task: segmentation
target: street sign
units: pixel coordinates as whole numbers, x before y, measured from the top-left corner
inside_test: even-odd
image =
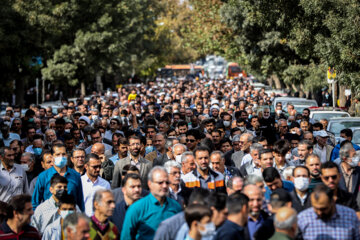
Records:
[[[327,76],[327,81],[330,85],[331,84],[333,83],[335,78],[336,78],[336,70],[334,68],[328,67]]]

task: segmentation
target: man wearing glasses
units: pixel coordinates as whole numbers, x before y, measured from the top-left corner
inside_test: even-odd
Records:
[[[337,204],[343,205],[353,209],[356,211],[358,216],[360,215],[359,210],[359,208],[356,200],[356,196],[349,192],[344,190],[339,187],[340,178],[340,174],[339,167],[333,162],[329,161],[322,164],[321,171],[321,178],[323,183],[332,190],[334,194],[335,202]]]
[[[97,190],[104,189],[110,189],[110,185],[109,182],[99,176],[100,174],[101,165],[101,161],[98,155],[91,153],[86,156],[85,160],[85,164],[86,174],[84,174],[81,178],[81,180],[83,188],[83,192],[85,208],[85,214],[89,216],[90,218],[93,214],[93,200],[94,194]]]
[[[149,173],[148,185],[151,193],[132,204],[128,209],[126,214],[120,240],[135,239],[143,239],[145,240],[154,238],[155,232],[161,222],[166,219],[178,213],[182,210],[180,205],[175,200],[168,197],[169,187],[169,178],[168,174],[164,168],[160,166],[155,166]]]

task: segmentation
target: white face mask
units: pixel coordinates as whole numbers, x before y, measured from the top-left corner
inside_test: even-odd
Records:
[[[21,164],[21,167],[25,170],[23,171],[28,171],[29,169],[29,165],[27,164]]]
[[[60,215],[62,219],[64,219],[69,215],[75,212],[72,210],[62,210],[61,212],[60,210]]]
[[[349,167],[356,168],[354,167],[358,166],[360,159],[358,155],[356,155],[350,160],[353,160],[349,163],[347,163],[351,166]]]
[[[205,230],[204,228],[204,230],[199,230],[200,234],[201,234],[202,238],[207,237],[209,237],[215,234],[216,227],[215,226],[213,222],[210,222],[204,225]],[[200,222],[199,224],[201,224]]]
[[[304,191],[308,189],[309,185],[309,178],[301,177],[296,177],[298,178],[294,178],[294,184],[295,188],[301,191]]]
[[[239,127],[240,131],[243,132],[245,131],[245,127]]]
[[[181,164],[181,156],[183,155],[176,155],[175,157],[175,161],[180,164]]]
[[[230,121],[223,121],[223,123],[225,127],[229,127],[230,125]]]
[[[282,110],[276,110],[277,114],[281,114],[282,112]]]
[[[289,161],[291,160],[291,153],[287,153],[285,156],[285,159]]]

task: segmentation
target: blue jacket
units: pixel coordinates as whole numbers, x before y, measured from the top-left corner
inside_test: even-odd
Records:
[[[339,159],[340,144],[337,144],[334,148],[332,153],[331,156],[330,160],[333,161],[337,159],[338,157]],[[352,144],[353,146],[356,151],[360,150],[360,147],[357,145],[353,143]]]
[[[289,193],[293,191],[294,189],[294,184],[290,181],[283,180],[282,182],[283,184],[282,188],[289,192]],[[265,195],[265,199],[269,201],[270,199],[270,197],[272,192],[266,185],[265,188],[266,190]]]

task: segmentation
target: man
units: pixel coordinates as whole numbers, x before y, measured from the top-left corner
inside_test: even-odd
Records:
[[[320,185],[316,187],[311,195],[311,201],[312,207],[305,210],[298,215],[298,225],[302,239],[360,239],[360,232],[359,234],[360,223],[354,210],[344,206],[335,203],[334,196],[335,192],[323,185]]]
[[[228,197],[227,204],[226,204],[228,211],[228,216],[226,221],[221,225],[217,231],[217,233],[213,239],[215,240],[234,239],[238,239],[240,240],[245,239],[244,234],[244,227],[246,226],[248,214],[248,202],[249,200],[247,196],[241,193],[237,192]]]
[[[0,201],[7,202],[13,197],[20,194],[27,194],[29,190],[28,189],[28,185],[27,176],[25,171],[21,165],[14,163],[14,151],[7,147],[2,147],[0,150],[0,157],[1,161],[0,168]]]
[[[278,171],[273,167],[268,167],[262,173],[264,181],[266,185],[265,188],[266,190],[265,195],[265,199],[268,200],[270,199],[271,192],[275,190],[275,189],[282,188],[289,192],[293,191],[294,187],[293,183],[289,181],[283,180],[281,180],[281,177]]]
[[[322,163],[321,172],[321,178],[323,183],[334,192],[334,196],[336,197],[335,203],[341,205],[346,206],[353,209],[357,212],[359,212],[359,208],[357,203],[356,200],[356,196],[355,196],[347,191],[339,187],[340,178],[340,171],[338,165],[330,161],[323,164]]]
[[[85,161],[85,166],[86,172],[81,178],[82,185],[83,189],[84,202],[85,206],[85,214],[89,216],[89,217],[92,216],[93,212],[93,200],[94,194],[97,190],[101,189],[105,189],[110,190],[110,186],[109,182],[100,177],[101,160],[100,159],[96,154],[91,153],[86,156]]]
[[[41,167],[45,170],[46,170],[52,167],[54,163],[54,160],[52,155],[50,151],[49,150],[45,150],[42,152],[41,161]],[[29,189],[29,193],[32,195],[34,191],[38,176],[37,176],[30,182]]]
[[[197,129],[191,129],[186,132],[186,144],[187,148],[189,151],[193,151],[199,143],[201,139],[200,136],[200,131]]]
[[[175,160],[173,153],[174,142],[177,140],[174,138],[167,138],[165,142],[164,149],[165,149],[164,154],[162,154],[154,159],[153,162],[153,166],[158,166],[156,165],[163,166],[167,161],[174,160]],[[157,135],[155,138],[155,144],[156,149],[158,149],[157,144],[157,140],[159,137]],[[159,135],[163,135],[161,134],[156,134]],[[162,140],[161,140],[161,144],[162,144]],[[161,138],[164,136],[160,137],[160,139]],[[162,146],[161,147],[162,149]]]
[[[109,151],[106,152],[105,149],[105,145],[102,143],[97,143],[93,144],[91,149],[91,153],[98,155],[99,159],[100,157],[101,163],[100,176],[104,178],[105,180],[110,181],[111,181],[113,176],[114,166],[113,162],[108,159],[109,154],[108,156]]]
[[[294,164],[286,159],[286,155],[289,151],[290,150],[290,146],[288,141],[283,139],[280,139],[274,143],[273,150],[273,155],[275,160],[274,165],[274,166],[279,172],[282,176],[285,169],[290,166],[293,166]]]
[[[305,165],[305,161],[308,156],[313,153],[313,147],[310,143],[305,140],[301,140],[303,141],[300,141],[297,148],[298,148],[298,159],[294,161],[294,165],[297,166],[301,165]]]
[[[311,154],[306,159],[305,166],[309,169],[310,173],[310,176],[311,180],[309,186],[309,191],[312,192],[312,191],[317,185],[322,183],[321,176],[321,163],[320,159],[317,155]]]
[[[244,156],[249,153],[250,149],[250,147],[252,144],[254,136],[250,133],[243,133],[240,137],[240,142],[239,140],[240,147],[240,151],[238,151],[232,154],[231,159],[235,167],[239,169],[242,165],[242,161],[244,161]],[[248,157],[250,158],[250,154]]]
[[[82,176],[85,174],[86,170],[84,164],[85,166],[85,159],[86,153],[85,155],[85,150],[80,148],[77,148],[72,151],[71,159],[71,163],[72,162],[74,166],[73,169],[77,172]]]
[[[10,149],[12,149],[13,150],[15,155],[14,156],[14,162],[18,164],[20,164],[20,160],[21,156],[24,151],[24,148],[22,142],[19,140],[13,140],[10,144]]]
[[[113,149],[116,149],[117,147],[117,154],[116,154],[108,159],[114,163],[114,166],[118,160],[125,158],[128,156],[128,152],[129,144],[127,139],[125,138],[119,138],[116,144],[117,145],[113,145]]]
[[[122,182],[122,186],[121,190],[123,194],[123,200],[116,204],[116,206],[113,214],[111,218],[110,216],[110,221],[111,221],[115,224],[118,229],[119,233],[119,235],[121,235],[122,227],[124,222],[125,216],[127,210],[131,205],[142,197],[142,193],[141,180],[140,176],[137,174],[132,173],[128,173],[125,177]]]
[[[103,142],[103,138],[102,138],[100,130],[96,129],[92,129],[90,132],[91,140],[91,145],[85,149],[86,154],[90,153],[94,144],[99,143],[103,144],[105,148],[105,153],[103,153],[107,156],[111,156],[112,150],[112,146]]]
[[[120,119],[116,118],[112,118],[110,121],[110,129],[106,131],[104,136],[104,140],[108,140],[106,141],[111,142],[113,135],[113,134],[118,133],[122,134],[124,137],[124,133],[121,131],[122,125],[122,123]]]
[[[264,149],[260,151],[260,171],[260,175],[262,175],[263,171],[268,168],[273,166],[273,155],[271,149]],[[258,172],[255,172],[255,174],[259,174]]]
[[[340,138],[344,139],[342,140],[347,140],[351,142],[352,142],[353,134],[352,130],[350,129],[342,129],[340,132]],[[340,147],[340,143],[334,147],[334,148],[331,154],[331,161],[335,161],[339,156]],[[360,147],[357,145],[353,143],[352,144],[353,146],[356,151],[359,151],[360,149]]]
[[[0,139],[2,139],[6,147],[9,147],[11,142],[14,140],[20,140],[20,136],[19,135],[15,133],[11,133],[10,130],[10,126],[8,124],[2,123],[1,126],[0,131],[1,129]]]
[[[108,220],[113,214],[115,207],[115,203],[113,195],[111,191],[106,189],[100,189],[95,192],[93,200],[94,215],[91,217],[90,226],[90,239],[103,239],[116,240],[120,239],[119,236],[119,232],[115,224]]]
[[[235,164],[232,160],[232,155],[237,152],[241,150],[240,145],[240,135],[236,134],[237,135],[233,135],[232,140],[232,144],[233,148],[229,151],[225,153],[225,165],[230,166],[235,166]],[[236,129],[235,130],[239,128],[236,128],[232,129],[232,134],[234,129]]]
[[[277,212],[274,219],[275,233],[270,239],[271,240],[294,240],[297,234],[297,215],[294,209],[289,207],[281,207]]]
[[[218,149],[219,151],[220,147],[220,142],[222,138],[221,139],[221,134],[219,130],[214,130],[211,134],[213,145],[214,143],[215,149]]]
[[[61,239],[62,231],[62,227],[64,220],[68,215],[73,213],[76,212],[76,205],[74,197],[71,195],[66,194],[60,198],[59,205],[58,209],[57,209],[56,213],[59,217],[46,227],[43,233],[42,238],[43,239]]]
[[[181,176],[183,176],[188,173],[196,169],[195,158],[192,152],[188,151],[186,152],[184,152],[181,156]]]
[[[188,206],[185,210],[185,215],[186,223],[189,227],[189,231],[187,232],[186,239],[190,239],[199,240],[204,238],[207,237],[208,229],[209,225],[210,227],[211,225],[214,230],[214,226],[211,221],[211,217],[212,213],[210,209],[206,206],[199,204],[193,204]],[[204,229],[205,227],[205,231],[204,233]]]
[[[259,154],[262,149],[264,149],[263,145],[262,145],[259,143],[253,143],[250,147],[249,154],[246,154],[243,158],[241,165],[241,166],[245,165],[250,162],[252,161],[255,162],[259,160]]]
[[[183,163],[181,161],[182,154],[186,151],[186,146],[184,144],[179,143],[175,144],[172,148],[172,154],[175,161],[179,164]]]
[[[327,144],[329,136],[327,132],[325,130],[321,130],[319,131],[315,131],[314,133],[314,137],[316,137],[317,143],[315,144],[313,152],[320,157],[321,162],[323,163],[330,160],[331,155],[333,148],[331,145]]]
[[[260,188],[255,185],[249,184],[251,185],[246,185],[243,190],[243,193],[247,196],[249,200],[248,204],[249,208],[249,212],[247,222],[247,228],[245,231],[250,238],[253,239],[255,234],[261,225],[265,222],[269,215],[262,210],[263,198],[263,194]]]
[[[63,232],[65,240],[77,240],[81,239],[82,240],[86,240],[90,238],[90,233],[89,235],[90,228],[89,224],[90,220],[85,214],[79,213],[72,213],[64,219],[63,226]]]
[[[164,167],[166,170],[169,176],[169,197],[175,200],[182,206],[184,206],[184,200],[185,196],[187,198],[189,196],[185,195],[185,190],[183,185],[181,182],[181,165],[174,161],[169,161],[165,163]]]
[[[234,177],[235,176],[240,176],[240,171],[236,168],[229,166],[225,166],[225,161],[224,154],[220,151],[215,151],[211,153],[210,158],[211,167],[214,171],[219,172],[224,175],[225,180],[225,184],[227,184],[228,180]]]
[[[111,185],[112,189],[119,187],[120,187],[121,183],[121,174],[124,166],[128,164],[131,164],[136,166],[139,170],[142,181],[147,181],[147,175],[152,167],[152,163],[149,161],[145,159],[140,156],[140,138],[136,136],[131,136],[129,139],[129,156],[124,159],[121,159],[121,161],[117,161],[115,165],[113,179],[112,178],[112,183]],[[147,184],[143,182],[143,188],[148,189]]]
[[[211,191],[221,192],[225,193],[226,190],[224,181],[224,177],[221,173],[211,170],[209,166],[209,162],[210,152],[208,148],[204,146],[198,146],[194,151],[195,161],[197,168],[191,172],[188,173],[182,177],[183,182],[184,181],[186,188],[192,189],[197,188],[203,188],[208,189]]]
[[[255,143],[251,145],[250,149],[250,153],[252,157],[251,161],[250,161],[245,164],[241,166],[240,171],[242,177],[245,177],[250,174],[256,174],[261,175],[261,152],[267,160],[266,154],[264,150],[262,145],[258,143]],[[273,166],[273,157],[271,153],[271,165],[268,166]],[[270,156],[271,150],[267,149],[266,148],[266,153],[267,151],[269,156]],[[264,163],[268,161],[263,159]]]
[[[30,226],[30,221],[33,214],[33,208],[31,202],[31,196],[27,195],[18,195],[13,197],[10,201],[8,205],[7,214],[7,220],[1,223],[0,228],[0,239],[34,239],[41,240],[40,236],[38,232],[34,227]]]
[[[35,159],[34,154],[27,152],[26,152],[22,154],[22,156],[20,160],[21,166],[26,172],[28,182],[30,182],[39,174],[39,170],[38,169],[36,170],[34,169],[35,165]]]
[[[79,206],[80,210],[84,211],[83,192],[81,183],[80,174],[74,170],[66,166],[67,162],[67,155],[65,146],[61,144],[56,144],[52,146],[52,153],[54,160],[54,166],[43,172],[39,175],[36,183],[35,188],[33,195],[33,205],[34,209],[43,201],[48,199],[51,197],[50,186],[50,180],[56,173],[67,178],[69,182],[68,185],[68,193],[74,196],[77,204]]]
[[[183,121],[179,121],[177,124],[177,129],[176,129],[178,133],[179,136],[185,134],[186,134],[186,133],[188,130],[188,126],[187,122]]]
[[[169,179],[166,170],[162,167],[156,165],[149,173],[148,185],[151,193],[147,196],[137,201],[128,208],[121,235],[121,240],[134,239],[153,239],[156,230],[161,221],[170,217],[181,211],[181,206],[174,200],[168,197],[167,197],[169,189]]]
[[[356,152],[351,143],[352,142],[346,142],[340,149],[339,155],[341,160],[340,166],[340,170],[341,178],[339,183],[339,187],[351,193],[355,196],[357,196],[359,192],[359,188],[360,182],[359,180],[360,176],[360,167],[358,166],[359,162],[359,156]]]
[[[290,194],[292,201],[292,206],[298,213],[310,207],[311,207],[310,198],[309,184],[310,182],[310,173],[309,169],[305,166],[297,166],[293,171],[292,181],[294,184],[294,189]]]
[[[165,146],[167,142],[165,134],[161,133],[157,133],[154,138],[153,140],[153,144],[156,149],[156,151],[154,151],[146,155],[145,158],[146,159],[152,162],[158,162],[160,158],[166,158],[161,160],[163,161],[166,161],[171,158],[167,155],[168,148],[167,150],[166,146]],[[157,158],[158,158],[156,161],[154,160]]]
[[[50,191],[52,195],[51,197],[40,204],[35,210],[34,214],[32,218],[31,225],[38,229],[38,230],[42,235],[47,225],[55,221],[60,215],[56,214],[60,200],[63,196],[67,194],[68,187],[68,181],[65,177],[58,175],[54,175],[50,181]]]
[[[52,129],[47,129],[45,132],[45,144],[51,145],[53,142],[57,140],[56,132]]]

